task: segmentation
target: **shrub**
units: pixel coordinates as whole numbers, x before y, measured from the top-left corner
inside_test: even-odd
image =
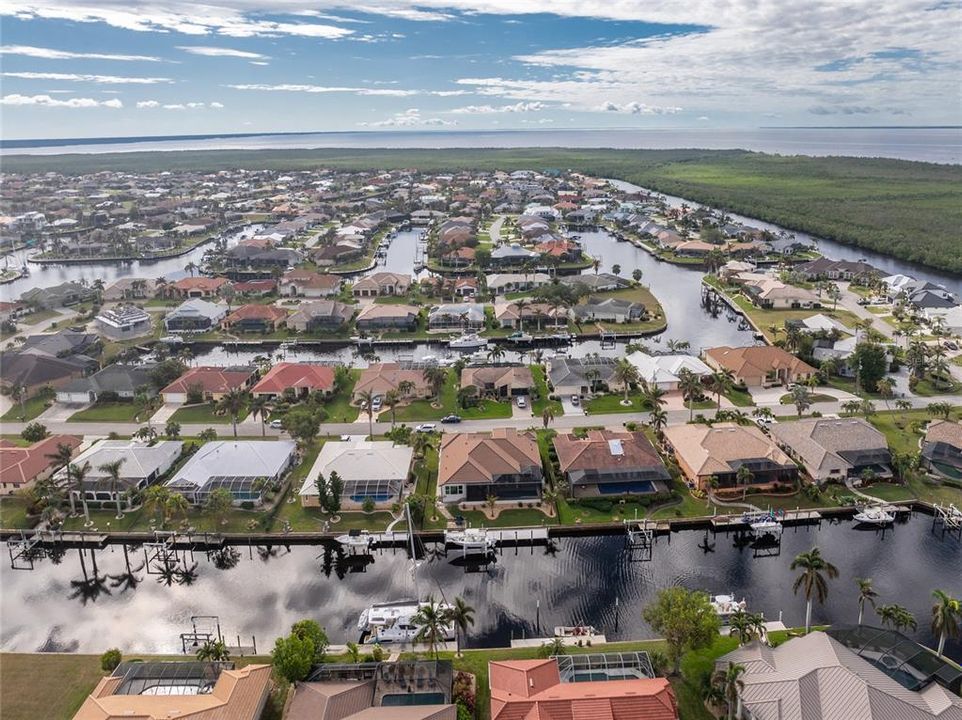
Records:
[[[98,403],[102,403],[117,402],[120,398],[118,393],[114,391],[103,391],[98,394],[97,401]]]
[[[42,424],[34,421],[26,426],[21,433],[21,437],[25,440],[31,442],[37,442],[44,439],[48,435],[47,428]]]
[[[249,500],[245,500],[240,503],[241,509],[246,510],[253,510],[255,506],[254,502]]]
[[[122,655],[120,649],[112,648],[103,653],[100,658],[101,669],[107,673],[113,672],[122,660]]]
[[[611,500],[604,498],[583,498],[578,501],[579,505],[583,507],[606,513],[610,513],[613,508],[613,504]]]
[[[370,497],[365,497],[362,503],[362,509],[365,513],[369,513],[374,512],[376,505],[374,499]]]

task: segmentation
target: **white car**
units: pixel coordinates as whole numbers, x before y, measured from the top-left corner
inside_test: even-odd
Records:
[[[518,398],[517,396],[516,404],[518,408],[526,408],[527,405],[526,400],[524,396],[519,396]]]
[[[283,429],[283,424],[282,420],[278,419],[270,420],[269,427],[276,429]]]
[[[418,425],[415,429],[415,432],[422,433],[431,433],[436,431],[437,425],[433,423],[427,423]]]

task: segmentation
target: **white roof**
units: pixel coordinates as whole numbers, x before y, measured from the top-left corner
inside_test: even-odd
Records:
[[[320,474],[327,478],[335,471],[344,481],[385,480],[397,480],[402,482],[407,478],[413,458],[413,450],[410,446],[396,445],[388,441],[371,441],[359,439],[348,441],[332,441],[325,444],[305,479],[300,491],[300,495],[317,495],[316,482]]]
[[[168,469],[180,457],[183,442],[170,440],[157,442],[149,446],[137,440],[102,440],[88,448],[70,462],[81,467],[85,463],[90,462],[90,468],[85,477],[90,480],[107,477],[107,473],[99,470],[100,466],[123,459],[120,471],[120,478],[137,480],[149,477],[152,473]]]
[[[637,368],[640,376],[649,383],[664,383],[677,382],[681,371],[686,368],[698,376],[704,376],[712,374],[712,370],[706,364],[696,357],[685,354],[659,355],[650,355],[640,351],[636,351],[625,358]]]
[[[850,335],[854,334],[852,330],[840,322],[824,314],[820,313],[806,318],[801,321],[806,328],[813,331],[830,331],[834,329]]]
[[[211,478],[256,478],[277,476],[284,468],[295,450],[296,444],[290,440],[259,441],[225,440],[209,442],[201,447],[167,484],[172,485],[191,484],[199,488],[205,486]]]

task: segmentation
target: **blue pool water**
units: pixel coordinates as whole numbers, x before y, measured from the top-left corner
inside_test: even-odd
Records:
[[[598,485],[599,492],[604,495],[620,495],[632,493],[642,494],[645,493],[653,493],[657,491],[654,485],[651,481],[636,481],[632,482],[601,484]]]

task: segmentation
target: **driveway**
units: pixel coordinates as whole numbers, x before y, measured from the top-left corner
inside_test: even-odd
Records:
[[[512,399],[512,419],[525,418],[529,419],[533,417],[533,412],[531,407],[530,398],[525,396],[525,408],[518,407],[517,398]]]
[[[56,402],[51,406],[35,419],[42,423],[59,423],[66,422],[74,414],[90,406],[90,404],[64,404]]]
[[[580,405],[576,406],[572,404],[570,396],[562,396],[561,401],[564,416],[584,416],[584,411]]]
[[[155,426],[163,427],[171,417],[181,406],[180,404],[172,403],[165,403],[157,410],[151,418],[151,424]]]

